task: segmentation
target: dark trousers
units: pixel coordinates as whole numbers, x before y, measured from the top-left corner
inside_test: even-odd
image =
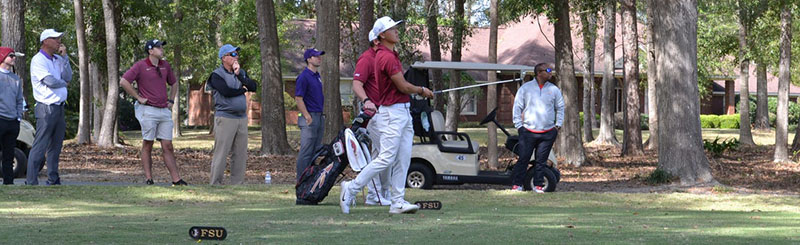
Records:
[[[15,153],[16,140],[20,129],[20,123],[17,119],[8,120],[0,118],[0,148],[2,148],[2,160],[3,184],[9,185],[13,184],[14,176],[13,162]],[[18,164],[24,164],[23,162]]]
[[[320,112],[310,112],[312,119],[312,123],[309,125],[304,115],[298,118],[298,125],[301,132],[300,147],[297,158],[296,167],[296,180],[299,181],[300,176],[307,167],[313,164],[313,157],[318,150],[322,148],[322,138],[324,134],[325,116]]]
[[[558,129],[553,129],[544,133],[533,133],[523,127],[518,129],[519,137],[519,141],[520,155],[518,161],[512,169],[512,184],[515,185],[523,186],[525,176],[528,165],[533,154],[535,151],[534,177],[533,175],[534,186],[544,186],[543,171],[553,145],[558,135]]]
[[[37,103],[34,111],[37,119],[36,130],[34,142],[29,154],[29,160],[28,158],[26,184],[31,185],[38,185],[38,180],[39,168],[45,161],[45,155],[48,172],[48,176],[47,185],[54,185],[61,184],[58,172],[58,164],[63,142],[65,135],[65,126],[64,105],[49,105]]]

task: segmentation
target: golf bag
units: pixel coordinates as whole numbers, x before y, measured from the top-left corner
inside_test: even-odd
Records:
[[[356,139],[353,132],[366,132],[363,129],[359,130],[361,124],[371,118],[363,113],[355,119],[351,128],[349,129],[340,130],[338,136],[329,144],[325,145],[317,152],[313,158],[314,163],[305,169],[302,173],[296,185],[296,204],[301,205],[315,205],[322,201],[328,194],[330,190],[336,183],[338,178],[350,163],[350,158],[354,158],[354,170],[356,165],[365,165],[364,156],[360,155],[361,151],[353,151],[347,144],[356,144],[359,149],[362,144],[357,141],[364,141],[367,137],[359,135]]]

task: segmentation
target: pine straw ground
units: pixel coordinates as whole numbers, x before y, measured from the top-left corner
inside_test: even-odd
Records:
[[[644,179],[657,168],[657,154],[653,151],[646,151],[644,156],[621,157],[619,149],[607,147],[586,147],[587,162],[579,167],[559,165],[563,177],[558,187],[558,191],[621,192],[685,192],[708,193],[714,192],[796,194],[800,188],[800,163],[773,163],[771,159],[774,151],[774,146],[755,146],[726,152],[717,157],[708,154],[714,177],[718,183],[714,183],[688,187],[675,184],[649,185]],[[128,146],[107,149],[70,143],[64,146],[61,156],[60,172],[66,181],[87,181],[144,183],[144,178],[139,159],[140,149]],[[247,164],[246,183],[255,184],[263,183],[264,172],[270,171],[274,183],[293,183],[295,176],[295,156],[258,156],[258,152],[250,150]],[[191,184],[208,184],[211,155],[210,150],[178,149],[176,154],[182,177]],[[153,173],[156,182],[165,183],[169,181],[168,174],[161,158],[161,149],[153,149]],[[501,189],[509,187],[497,185],[481,185],[472,184],[457,186],[437,186],[437,188],[454,189]],[[501,148],[500,161],[501,169],[516,159],[510,152]],[[481,147],[481,166],[486,166],[486,148]],[[355,175],[347,169],[348,178]]]

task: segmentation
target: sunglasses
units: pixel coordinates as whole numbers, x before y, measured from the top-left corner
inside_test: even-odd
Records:
[[[232,52],[230,53],[226,56],[237,57],[238,57],[238,53],[236,52]]]
[[[548,73],[552,73],[553,71],[553,69],[551,68],[547,68],[544,70],[538,70],[541,71],[539,72],[544,71]]]
[[[12,53],[13,54],[9,54],[8,57],[12,58],[16,58],[16,55]]]

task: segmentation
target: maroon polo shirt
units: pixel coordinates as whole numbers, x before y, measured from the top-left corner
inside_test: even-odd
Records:
[[[378,48],[375,59],[375,74],[380,98],[377,104],[383,106],[392,105],[398,103],[405,103],[410,102],[410,96],[400,91],[394,84],[391,79],[391,76],[402,72],[402,66],[397,52],[389,49],[381,44]]]
[[[167,61],[161,60],[160,59],[157,67],[151,63],[149,58],[146,58],[135,63],[123,76],[124,79],[130,82],[136,82],[138,86],[138,91],[140,96],[148,100],[147,105],[162,108],[166,108],[168,105],[167,84],[172,85],[176,82],[176,78],[172,72],[171,67]]]
[[[353,78],[355,80],[361,81],[367,97],[371,100],[376,104],[379,98],[379,94],[374,72],[375,65],[374,64],[376,52],[373,48],[369,48],[361,54],[357,61],[357,62]]]

